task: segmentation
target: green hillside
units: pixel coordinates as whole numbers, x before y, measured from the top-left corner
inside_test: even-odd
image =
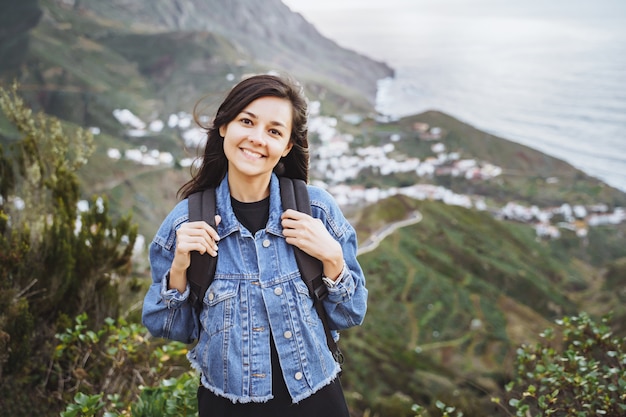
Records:
[[[382,241],[376,250],[364,254],[359,258],[366,273],[367,283],[371,295],[367,318],[363,327],[345,332],[340,342],[347,358],[346,385],[359,394],[354,397],[355,403],[372,407],[383,415],[401,415],[396,408],[402,404],[439,398],[453,405],[462,405],[468,415],[497,415],[489,397],[502,391],[503,385],[512,375],[512,364],[518,344],[534,342],[537,335],[559,317],[592,307],[591,300],[582,296],[598,290],[597,276],[580,261],[570,256],[564,248],[551,242],[537,240],[533,229],[527,226],[494,220],[490,214],[429,201],[417,201],[398,196],[368,209],[369,213],[356,224],[358,230],[395,209],[397,215],[417,210],[424,216],[421,222],[398,230]],[[594,310],[599,314],[613,308],[623,314],[624,309],[615,295],[604,293],[603,306]]]
[[[224,38],[205,32],[135,32],[117,22],[110,21],[90,13],[78,13],[53,1],[42,1],[43,17],[39,24],[30,32],[29,47],[20,71],[5,72],[3,79],[9,80],[15,75],[22,85],[22,89],[35,107],[44,109],[48,113],[83,126],[96,126],[110,133],[118,133],[120,127],[111,114],[115,108],[128,108],[141,117],[157,114],[167,114],[183,110],[190,112],[195,102],[209,92],[222,92],[231,85],[224,76],[230,71],[239,76],[245,71],[259,71],[265,68],[253,63],[238,67],[236,62],[245,58]]]

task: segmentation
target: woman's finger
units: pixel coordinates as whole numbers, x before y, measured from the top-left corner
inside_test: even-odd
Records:
[[[182,225],[177,231],[177,245],[181,251],[188,252],[195,250],[201,253],[208,253],[212,256],[216,256],[218,248],[217,242],[219,237],[216,231],[204,221],[200,221],[198,222],[190,222]]]

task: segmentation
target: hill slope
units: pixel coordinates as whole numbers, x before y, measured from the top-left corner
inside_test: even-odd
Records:
[[[555,318],[585,310],[600,314],[613,310],[619,316],[625,314],[619,296],[603,286],[600,272],[568,254],[566,249],[550,241],[538,241],[532,227],[495,220],[490,214],[430,201],[417,201],[398,195],[366,209],[368,213],[356,223],[357,230],[367,229],[375,219],[382,217],[389,221],[389,213],[395,213],[396,220],[415,210],[423,214],[422,222],[398,230],[382,241],[377,249],[360,256],[371,295],[367,316],[363,326],[342,333],[341,345],[348,360],[343,382],[349,390],[359,394],[352,397],[355,406],[372,409],[382,415],[402,416],[406,414],[412,402],[428,403],[435,397],[452,405],[462,405],[464,413],[471,416],[500,415],[489,397],[503,395],[503,386],[512,375],[516,349],[519,344],[538,342],[540,332],[551,326]]]
[[[123,0],[104,2],[96,0],[82,0],[79,7],[93,11],[97,14],[141,30],[160,30],[181,32],[196,31],[216,33],[234,42],[238,50],[262,64],[296,73],[304,79],[321,81],[325,77],[327,85],[344,86],[342,93],[347,96],[364,93],[372,105],[376,94],[376,80],[392,74],[390,68],[354,52],[341,48],[334,42],[324,37],[300,15],[293,12],[279,0],[248,1],[242,0],[179,0],[175,2],[164,0],[142,0],[130,2]]]

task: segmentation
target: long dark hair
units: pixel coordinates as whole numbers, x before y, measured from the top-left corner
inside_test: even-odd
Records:
[[[178,196],[185,198],[197,191],[217,187],[226,174],[228,162],[223,149],[223,138],[219,133],[219,128],[229,123],[254,100],[264,97],[276,97],[289,100],[292,105],[292,112],[293,116],[290,140],[293,146],[287,156],[283,157],[273,170],[277,175],[301,179],[308,182],[309,157],[307,117],[307,102],[301,86],[290,78],[271,75],[258,75],[247,78],[233,87],[218,109],[215,118],[210,126],[202,126],[194,110],[195,122],[207,130],[207,139],[202,161],[200,168],[192,174],[192,178],[179,189]]]

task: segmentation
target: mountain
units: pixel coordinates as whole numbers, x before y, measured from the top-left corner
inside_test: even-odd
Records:
[[[376,81],[391,74],[391,69],[384,64],[340,47],[333,41],[324,37],[298,13],[294,13],[279,0],[265,0],[261,1],[241,0],[226,1],[218,0],[158,0],[154,1],[144,0],[137,1],[115,0],[106,3],[95,0],[83,0],[75,3],[78,7],[93,11],[98,15],[138,28],[152,32],[156,30],[176,32],[200,31],[214,33],[231,40],[239,51],[264,65],[289,71],[311,80],[326,78],[338,86],[348,87],[343,94],[364,94],[372,105],[376,92]]]
[[[38,24],[41,15],[41,11],[38,7],[36,1],[29,0],[9,5],[8,3],[2,7],[2,12],[0,15],[0,71],[17,67],[23,60],[28,49],[28,31]]]
[[[292,73],[316,95],[325,95],[344,109],[372,110],[376,89],[376,80],[389,76],[394,72],[386,65],[340,47],[320,34],[298,14],[291,12],[280,0],[248,1],[127,1],[43,0],[23,2],[19,8],[6,2],[1,5],[2,18],[11,23],[0,34],[0,54],[12,57],[0,66],[0,79],[9,82],[16,77],[23,85],[24,91],[31,92],[32,102],[49,113],[81,125],[95,125],[106,128],[114,108],[126,107],[143,116],[155,111],[164,112],[191,111],[195,102],[207,94],[224,91],[233,84],[225,79],[230,74],[238,78],[246,74],[271,70]]]

